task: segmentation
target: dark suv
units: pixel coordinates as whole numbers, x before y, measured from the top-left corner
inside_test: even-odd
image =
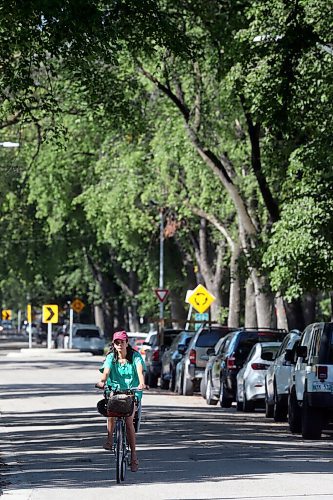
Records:
[[[198,330],[190,342],[185,354],[180,363],[181,368],[177,371],[178,380],[175,381],[179,392],[185,395],[193,395],[193,392],[198,391],[200,387],[201,380],[203,376],[207,362],[209,358],[208,353],[208,349],[214,347],[221,337],[224,337],[234,329],[227,326],[215,325],[208,326],[204,325],[198,329]],[[178,349],[182,349],[180,345]]]
[[[183,355],[179,351],[178,346],[185,346],[187,347],[195,333],[196,332],[185,330],[182,331],[176,336],[171,345],[170,348],[166,348],[162,356],[161,383],[161,388],[166,389],[170,388],[173,392],[175,388],[176,367]]]
[[[267,342],[282,341],[288,331],[268,328],[242,328],[226,336],[219,352],[215,357],[210,371],[211,377],[209,381],[211,394],[212,398],[219,398],[221,407],[229,408],[236,399],[236,377],[243,364],[254,344],[261,342]],[[209,354],[215,354],[210,351]]]
[[[174,339],[182,330],[180,329],[164,329],[164,342],[162,346],[158,346],[158,333],[154,334],[150,337],[148,348],[145,352],[145,362],[146,366],[145,383],[153,388],[157,387],[158,379],[161,375],[162,360],[161,361],[164,350],[168,347],[170,347]],[[146,343],[144,341],[144,346]]]

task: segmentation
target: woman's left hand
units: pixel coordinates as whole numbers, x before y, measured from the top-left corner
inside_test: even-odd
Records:
[[[139,384],[138,387],[138,389],[142,390],[147,389],[147,386],[144,384]]]

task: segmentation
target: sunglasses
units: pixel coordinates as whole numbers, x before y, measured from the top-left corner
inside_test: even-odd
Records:
[[[125,343],[127,343],[127,340],[115,340],[114,343],[115,345],[119,345]]]

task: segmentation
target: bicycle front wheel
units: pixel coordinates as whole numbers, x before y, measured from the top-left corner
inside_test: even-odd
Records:
[[[116,445],[115,449],[116,461],[116,479],[118,485],[123,479],[123,475],[122,472],[124,455],[123,442],[124,439],[123,424],[122,420],[119,418],[116,422],[116,430],[115,428],[116,436]]]

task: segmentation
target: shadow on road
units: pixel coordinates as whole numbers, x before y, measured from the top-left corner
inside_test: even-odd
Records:
[[[170,394],[169,405],[162,405],[164,399],[159,391],[152,391],[143,413],[143,422],[138,438],[138,447],[141,469],[135,474],[129,472],[126,484],[175,483],[249,479],[256,480],[273,473],[333,473],[332,451],[333,442],[331,434],[325,434],[321,441],[305,442],[299,437],[290,434],[286,424],[275,424],[261,413],[253,414],[238,413],[234,408],[223,411],[220,407],[197,406],[193,404],[198,398],[186,398]],[[14,408],[9,412],[2,414],[1,425],[6,428],[0,447],[1,452],[6,452],[7,460],[18,463],[18,468],[10,467],[8,477],[13,473],[11,488],[91,488],[115,485],[114,459],[112,454],[101,449],[105,431],[105,419],[95,411],[94,405],[76,408],[71,405],[71,395],[86,394],[90,401],[98,401],[99,397],[87,383],[68,386],[55,384],[39,384],[32,386],[19,385],[15,397],[27,398],[39,394],[68,396],[68,407],[60,409],[17,413]],[[1,397],[8,396],[4,387],[0,386]]]

